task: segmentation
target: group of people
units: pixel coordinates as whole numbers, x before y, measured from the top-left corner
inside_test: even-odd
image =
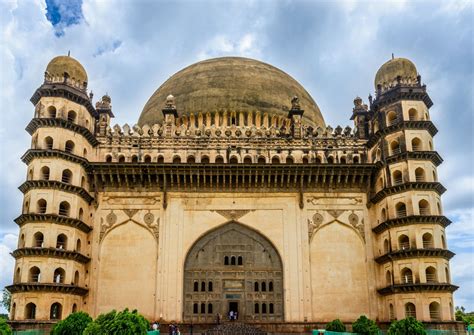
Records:
[[[238,312],[236,311],[230,310],[228,316],[228,317],[230,321],[234,321],[238,319]]]

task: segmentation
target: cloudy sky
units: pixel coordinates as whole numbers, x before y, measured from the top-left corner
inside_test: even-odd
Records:
[[[45,68],[51,58],[68,52],[82,63],[88,72],[90,89],[99,97],[106,92],[111,96],[117,124],[134,124],[147,100],[158,86],[171,75],[185,66],[206,58],[229,55],[252,57],[277,66],[297,79],[310,93],[317,102],[327,123],[333,125],[349,125],[353,99],[358,95],[365,98],[374,91],[373,80],[378,67],[394,55],[414,60],[434,103],[430,116],[440,130],[434,144],[445,160],[439,170],[440,181],[449,189],[443,197],[445,213],[453,222],[448,231],[449,248],[458,254],[451,262],[453,282],[462,287],[455,293],[455,304],[474,311],[474,226],[473,45],[473,2],[460,0],[426,1],[218,1],[74,0],[5,0],[0,2],[1,23],[0,106],[0,173],[0,287],[11,283],[14,263],[9,254],[16,246],[18,228],[12,220],[20,214],[22,196],[17,187],[25,180],[26,168],[19,158],[30,146],[30,136],[23,130],[33,115],[33,107],[28,99],[42,82]]]

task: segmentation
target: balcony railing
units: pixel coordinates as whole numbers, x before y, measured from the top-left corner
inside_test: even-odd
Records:
[[[69,216],[69,210],[67,209],[59,209],[58,215],[59,214],[61,216]]]
[[[421,145],[412,145],[412,151],[422,151]]]
[[[58,242],[56,246],[57,249],[65,249],[65,243],[63,242]]]
[[[408,242],[401,242],[403,243],[399,243],[399,246],[400,250],[406,250],[410,249],[410,243]]]
[[[428,208],[419,208],[420,215],[427,216],[425,215],[430,215],[430,209]]]
[[[423,248],[425,249],[434,248],[434,245],[432,241],[423,241]]]
[[[396,211],[397,218],[407,217],[405,216],[407,216],[407,212],[406,209],[401,209]]]
[[[45,214],[46,212],[47,207],[45,206],[38,206],[38,213],[41,214]]]
[[[62,176],[61,182],[62,181],[64,183],[66,183],[70,184],[71,182],[71,177],[66,175],[67,176]]]
[[[410,317],[416,318],[416,311],[414,310],[406,310],[405,313],[405,315],[407,318]]]
[[[441,315],[440,311],[430,311],[430,319],[433,320],[439,320],[441,319]]]
[[[40,282],[40,274],[31,274],[30,277],[30,282],[36,282],[36,283]]]
[[[405,274],[407,275],[402,275],[401,282],[402,280],[402,284],[413,284],[413,275],[409,274]]]
[[[426,279],[427,283],[436,283],[438,282],[436,274],[426,274]]]
[[[423,182],[425,181],[425,177],[422,175],[420,176],[415,176],[416,183],[417,182]]]
[[[397,178],[395,178],[394,181],[394,185],[399,185],[403,183],[403,178],[401,177]]]
[[[391,150],[392,155],[396,155],[401,153],[401,149],[398,147],[399,148],[395,148]]]

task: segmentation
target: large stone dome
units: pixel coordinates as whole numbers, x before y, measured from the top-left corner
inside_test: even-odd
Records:
[[[150,125],[161,122],[163,118],[162,112],[167,96],[171,94],[175,97],[178,115],[188,115],[189,113],[210,112],[222,110],[235,111],[258,111],[272,115],[287,117],[292,97],[298,96],[301,107],[304,111],[303,122],[314,127],[325,126],[324,120],[316,103],[304,88],[294,79],[286,73],[271,65],[252,59],[236,57],[224,57],[202,61],[189,66],[178,72],[171,77],[155,91],[146,104],[137,123],[142,126],[146,124]]]
[[[393,58],[382,65],[377,72],[375,78],[374,83],[375,89],[379,85],[383,88],[392,86],[397,79],[397,77],[401,77],[401,80],[408,83],[415,83],[418,75],[416,67],[413,62],[408,59],[404,58]]]

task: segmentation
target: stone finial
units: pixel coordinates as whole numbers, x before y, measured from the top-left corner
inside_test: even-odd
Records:
[[[357,96],[354,100],[354,107],[359,108],[362,106],[362,100],[361,98]]]
[[[291,109],[296,110],[297,110],[301,109],[299,101],[299,98],[296,96],[294,96],[291,100]]]
[[[96,109],[111,109],[111,98],[107,94],[103,96],[102,96],[101,100],[96,102]]]
[[[165,104],[165,108],[168,109],[176,109],[175,97],[171,94],[167,96]]]

